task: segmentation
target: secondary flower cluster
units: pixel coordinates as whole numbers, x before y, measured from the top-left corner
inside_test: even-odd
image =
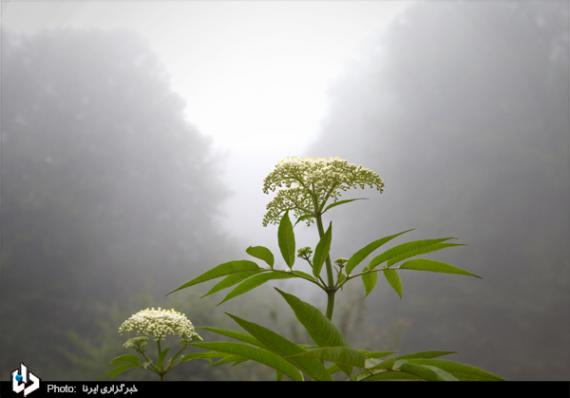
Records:
[[[177,336],[181,338],[182,343],[186,344],[190,343],[193,339],[201,339],[201,337],[197,334],[191,321],[182,313],[172,309],[152,308],[147,308],[132,315],[119,326],[119,333],[135,332],[140,335],[152,338],[159,341],[170,335]],[[126,344],[133,346],[143,343],[141,336],[141,341],[133,339],[129,339]]]
[[[310,216],[304,220],[310,225],[311,217],[318,211],[322,212],[326,203],[338,201],[344,191],[355,188],[363,189],[367,187],[378,189],[379,193],[383,192],[384,183],[380,176],[375,172],[362,166],[350,163],[338,157],[326,158],[303,158],[293,157],[285,159],[278,163],[274,170],[265,178],[263,186],[263,193],[277,192],[276,196],[270,202],[267,206],[263,222],[264,227],[270,223],[278,224],[282,214],[286,211],[293,211],[296,217]]]

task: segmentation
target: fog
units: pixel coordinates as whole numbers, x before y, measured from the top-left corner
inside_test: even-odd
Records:
[[[385,181],[385,193],[357,192],[369,198],[329,212],[335,224],[334,257],[347,256],[372,239],[414,227],[413,237],[457,236],[465,245],[439,257],[481,274],[482,281],[443,275],[404,274],[404,299],[400,299],[384,284],[364,300],[360,287],[339,295],[350,303],[335,316],[354,345],[405,351],[437,349],[458,351],[456,358],[490,369],[513,380],[560,380],[570,376],[570,145],[569,6],[567,2],[417,2],[130,2],[77,4],[68,2],[2,4],[2,77],[0,179],[0,373],[6,374],[24,359],[44,378],[99,379],[121,347],[115,328],[123,318],[143,305],[170,305],[187,311],[201,324],[221,323],[225,309],[195,293],[165,297],[166,292],[215,264],[244,256],[243,248],[258,243],[276,250],[275,227],[262,228],[261,219],[269,197],[261,192],[262,178],[285,156],[338,156],[376,170]],[[268,286],[254,296],[239,298],[231,305],[245,317],[263,318],[268,313],[289,330],[290,326]],[[261,379],[270,377],[254,368],[222,370],[193,365],[191,379]],[[317,232],[300,224],[295,228],[300,240],[314,245]],[[314,292],[291,286],[306,297]]]

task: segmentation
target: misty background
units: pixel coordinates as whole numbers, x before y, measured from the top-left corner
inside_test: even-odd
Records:
[[[306,2],[52,2],[2,3],[0,206],[0,373],[7,375],[23,360],[42,378],[90,380],[103,377],[111,359],[121,352],[117,324],[141,307],[162,305],[184,310],[197,325],[227,325],[224,310],[268,325],[268,317],[287,334],[302,340],[287,310],[268,287],[216,309],[216,299],[199,299],[201,290],[165,297],[165,293],[216,263],[244,257],[244,248],[253,243],[275,248],[276,228],[260,226],[267,198],[261,191],[262,178],[285,156],[340,156],[378,171],[386,183],[385,193],[363,192],[369,199],[331,211],[335,226],[334,257],[347,256],[373,238],[416,227],[412,237],[456,236],[469,245],[438,256],[483,276],[482,280],[430,274],[403,274],[405,294],[401,301],[385,283],[364,301],[361,286],[340,293],[341,308],[335,317],[354,345],[382,350],[417,351],[435,349],[458,351],[457,358],[516,380],[557,380],[570,378],[570,81],[569,64],[570,6],[566,1]],[[192,362],[175,376],[180,379],[265,379],[273,376],[256,366],[211,368]],[[298,225],[299,241],[314,245],[316,232]],[[314,291],[290,283],[287,287],[310,298]]]

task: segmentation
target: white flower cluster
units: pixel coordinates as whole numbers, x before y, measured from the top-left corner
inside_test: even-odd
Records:
[[[119,333],[124,334],[124,333],[135,332],[140,335],[149,337],[159,341],[170,335],[175,336],[179,336],[184,344],[188,344],[194,339],[201,339],[201,337],[197,334],[191,321],[182,313],[172,309],[152,308],[147,308],[132,315],[119,326]],[[143,341],[131,341],[129,345],[134,345]]]
[[[279,162],[273,171],[264,179],[263,193],[277,192],[276,196],[267,206],[267,210],[263,220],[264,227],[270,223],[278,223],[282,214],[289,210],[294,212],[297,217],[305,215],[311,216],[323,210],[324,205],[330,201],[335,202],[341,197],[342,193],[350,189],[357,188],[363,189],[367,187],[378,189],[379,193],[383,192],[384,183],[380,176],[374,171],[359,165],[352,164],[338,157],[324,158],[308,158],[290,157]],[[312,222],[308,218],[307,223]]]

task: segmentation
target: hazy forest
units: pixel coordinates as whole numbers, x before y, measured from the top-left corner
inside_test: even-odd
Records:
[[[440,253],[437,258],[467,268],[482,280],[424,273],[403,274],[404,293],[401,300],[383,280],[368,297],[358,283],[339,292],[333,321],[350,344],[385,351],[412,352],[432,349],[456,351],[454,358],[494,372],[509,380],[562,380],[570,375],[570,67],[569,63],[570,5],[565,1],[416,2],[410,2],[359,44],[338,75],[327,84],[323,116],[302,149],[287,156],[340,157],[378,172],[385,184],[383,194],[363,190],[351,196],[369,199],[334,209],[334,249],[338,256],[352,253],[370,240],[415,227],[414,237],[454,236],[468,245]],[[249,149],[240,165],[229,164],[225,157],[255,143],[249,137],[218,151],[217,141],[192,120],[192,109],[171,78],[169,66],[153,48],[153,42],[135,30],[70,25],[23,30],[7,5],[3,5],[1,77],[0,232],[0,374],[7,375],[23,360],[45,379],[104,380],[112,359],[123,352],[124,338],[116,330],[133,313],[145,307],[173,308],[188,315],[194,324],[234,328],[224,311],[269,326],[299,343],[309,340],[287,305],[270,286],[290,291],[324,309],[322,297],[299,281],[277,280],[218,307],[219,299],[200,298],[208,289],[201,285],[167,296],[176,287],[216,265],[232,259],[245,258],[244,247],[261,243],[278,253],[275,225],[262,226],[262,212],[271,198],[262,193],[263,179],[284,156],[279,150]],[[173,371],[170,380],[272,380],[275,372],[248,360],[239,366],[209,366],[208,361],[191,361]],[[181,55],[191,50],[197,35],[172,44]],[[283,120],[296,117],[289,108],[266,101]],[[301,222],[294,231],[310,245],[318,243]],[[310,62],[282,53],[294,68],[311,68]],[[229,58],[222,79],[240,77]],[[130,380],[153,378],[141,370],[120,376]],[[235,197],[251,193],[251,208]],[[219,112],[218,119],[233,122],[232,116]],[[267,128],[265,141],[270,141],[274,131]],[[207,342],[217,337],[200,332]],[[222,25],[212,18],[212,31]]]

